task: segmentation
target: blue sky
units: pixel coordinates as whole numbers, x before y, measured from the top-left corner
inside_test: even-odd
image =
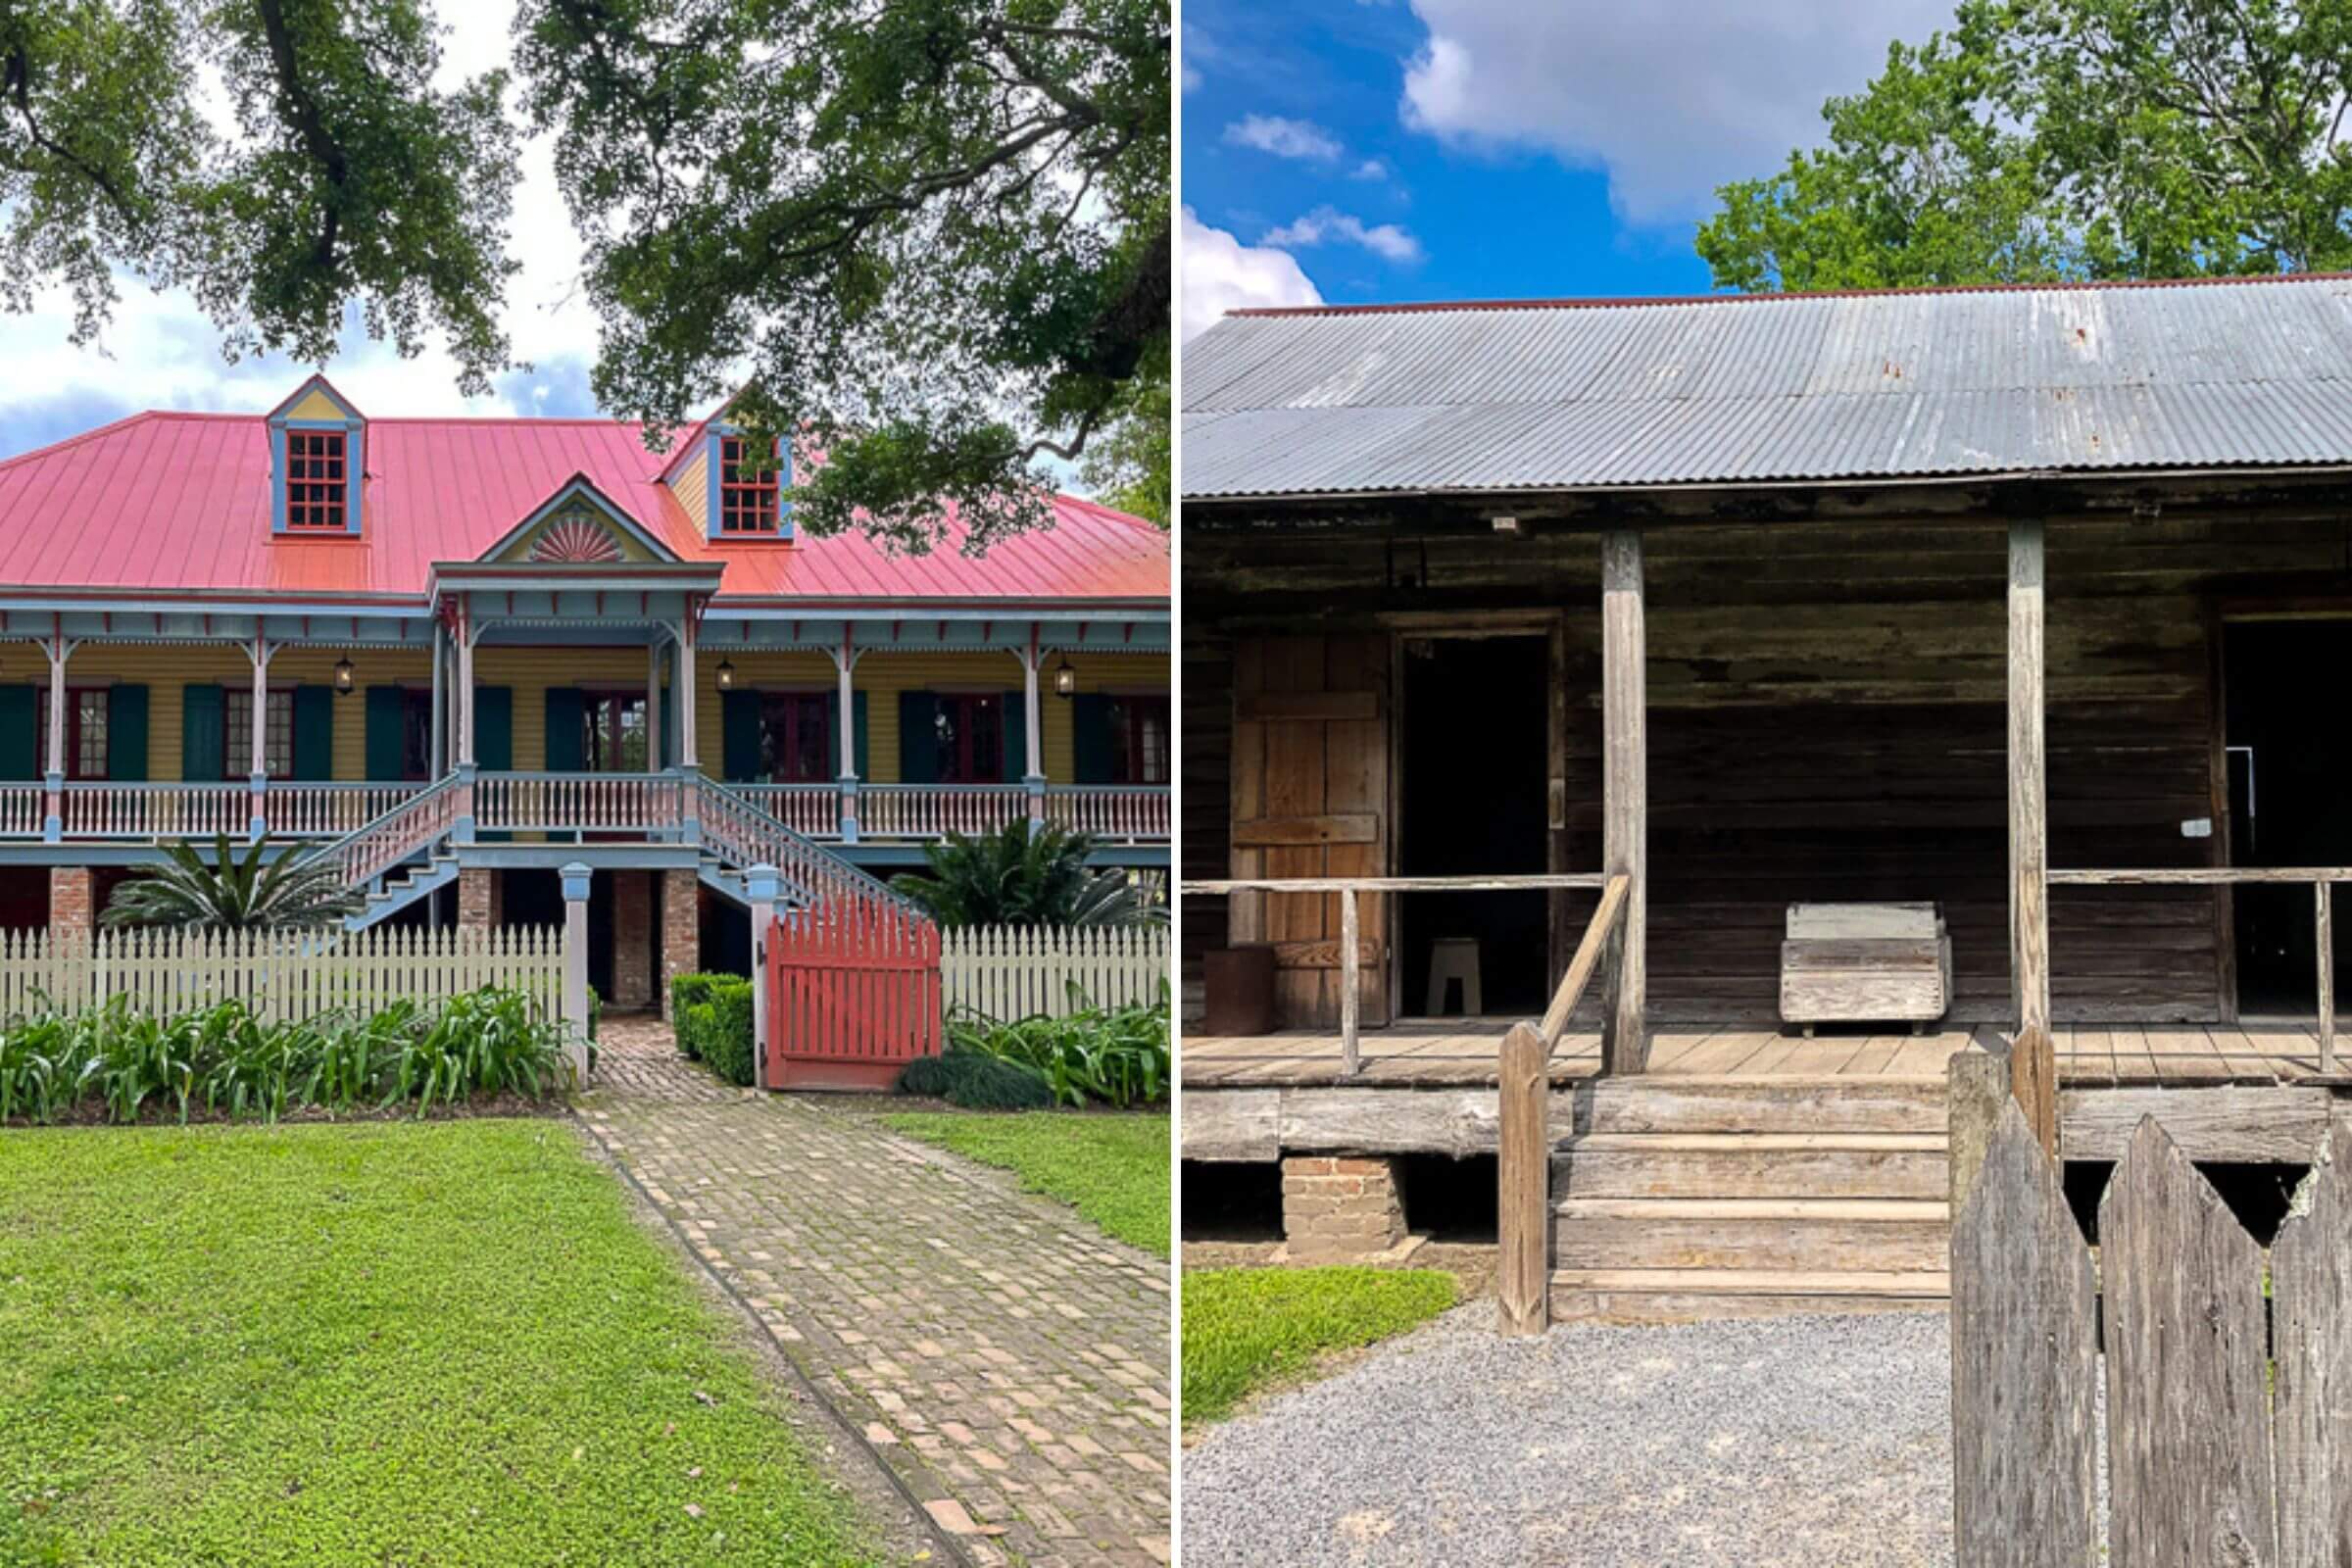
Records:
[[[1234,303],[1294,303],[1707,292],[1711,280],[1690,240],[1718,183],[1774,170],[1791,147],[1817,138],[1822,99],[1864,86],[1895,35],[1920,38],[1949,18],[1949,0],[1307,0],[1272,6],[1241,0],[1185,0],[1182,149],[1187,334]]]

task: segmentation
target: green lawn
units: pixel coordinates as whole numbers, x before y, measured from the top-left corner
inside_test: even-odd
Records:
[[[757,1370],[673,1260],[634,1225],[614,1178],[587,1160],[568,1125],[540,1119],[330,1126],[0,1132],[0,1564],[238,1565],[838,1564],[870,1561],[849,1503],[810,1470]]]
[[[1019,1175],[1025,1188],[1065,1201],[1112,1237],[1163,1257],[1171,1255],[1171,1173],[1173,1158],[1170,1116],[1164,1113],[1081,1114],[1065,1111],[898,1113],[883,1118],[890,1128]]]
[[[1320,1354],[1371,1344],[1408,1329],[1455,1304],[1455,1277],[1443,1271],[1323,1267],[1187,1270],[1182,1281],[1182,1406],[1187,1423],[1226,1417],[1251,1392],[1306,1371]]]

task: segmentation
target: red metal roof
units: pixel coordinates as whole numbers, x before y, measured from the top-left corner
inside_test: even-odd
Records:
[[[1150,523],[1074,497],[1056,497],[1054,526],[1000,542],[978,559],[960,553],[965,531],[952,517],[943,544],[927,557],[894,554],[858,533],[796,543],[715,543],[705,539],[659,477],[668,458],[649,451],[635,422],[578,419],[373,418],[366,422],[364,534],[360,539],[291,539],[271,534],[270,443],[266,416],[143,413],[0,464],[0,584],[30,589],[422,596],[432,562],[475,559],[574,474],[583,474],[686,561],[724,561],[721,598],[895,600],[1166,600],[1170,585],[1167,536]]]

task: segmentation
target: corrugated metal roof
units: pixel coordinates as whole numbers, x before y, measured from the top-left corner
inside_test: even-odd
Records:
[[[605,419],[368,419],[363,538],[317,540],[270,535],[270,444],[265,416],[146,413],[0,464],[0,584],[46,588],[281,592],[314,595],[423,595],[431,562],[473,560],[575,474],[583,474],[683,559],[726,563],[719,597],[888,600],[1164,600],[1170,592],[1167,537],[1149,523],[1073,497],[1056,498],[1054,526],[998,543],[979,559],[961,555],[964,529],[952,518],[943,544],[927,556],[895,555],[859,534],[793,544],[709,542],[659,477],[667,459],[647,449],[637,424]]]
[[[1515,490],[2092,469],[2352,464],[2352,275],[2176,283],[1282,311],[1236,313],[1185,346],[1182,478],[1185,497]]]

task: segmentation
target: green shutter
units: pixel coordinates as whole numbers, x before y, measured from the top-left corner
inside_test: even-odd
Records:
[[[1004,693],[1004,703],[1003,739],[1003,775],[1005,782],[1021,782],[1027,775],[1025,694],[1019,690]]]
[[[400,781],[405,773],[405,693],[395,686],[369,686],[365,693],[365,776],[371,781]]]
[[[474,689],[475,759],[478,771],[511,771],[514,766],[513,716],[513,688],[484,686]],[[577,727],[573,730],[576,746]]]
[[[107,775],[112,781],[146,782],[149,770],[149,688],[143,684],[117,684],[110,689],[108,708],[108,743]]]
[[[335,697],[330,687],[322,685],[297,686],[292,695],[292,778],[298,781],[326,781],[332,778],[332,744]]]
[[[858,691],[854,694],[853,711],[854,741],[857,774],[861,780],[869,775],[869,732],[867,692]]]
[[[545,693],[546,737],[545,742],[545,767],[552,772],[579,772],[585,768],[584,726],[584,696],[579,688],[550,687]]]
[[[938,780],[937,736],[934,721],[937,710],[935,694],[925,691],[902,692],[900,699],[901,716],[901,781],[908,783],[932,783]]]
[[[1072,698],[1075,784],[1111,784],[1117,781],[1118,758],[1112,711],[1116,699],[1101,693],[1079,693]]]
[[[189,684],[183,688],[182,780],[219,782],[227,776],[224,743],[224,692],[219,684]]]
[[[751,782],[756,780],[760,770],[761,745],[760,726],[760,698],[751,690],[730,690],[721,693],[722,742],[722,772],[725,779],[732,782]]]
[[[38,751],[37,688],[28,684],[0,685],[0,779],[24,780],[40,778],[42,770]]]

